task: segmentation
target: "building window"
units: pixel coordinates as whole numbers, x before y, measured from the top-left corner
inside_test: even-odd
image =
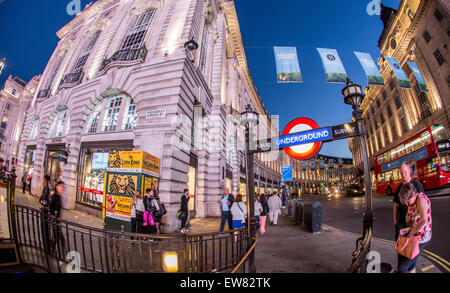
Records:
[[[398,137],[397,129],[396,128],[395,123],[393,123],[391,127],[391,129],[394,142]]]
[[[377,98],[376,104],[379,109],[381,106],[380,102]]]
[[[431,116],[431,107],[427,97],[426,93],[422,91],[418,83],[415,83],[414,88],[419,101],[420,108],[421,112],[422,119]]]
[[[102,107],[102,103],[100,103],[95,109],[93,114],[92,114],[91,118],[88,123],[88,127],[86,129],[88,134],[89,133],[96,133],[97,131],[98,124],[100,117],[100,111]]]
[[[375,111],[373,107],[371,107],[371,112],[374,116],[375,112]]]
[[[408,132],[408,128],[405,117],[401,117],[400,121],[402,132],[403,135]]]
[[[430,34],[429,35],[428,31],[425,31],[423,35],[424,40],[425,38],[426,43],[429,43],[430,42],[432,38]]]
[[[36,139],[38,128],[39,123],[39,119],[35,119],[32,123],[31,131],[30,132],[29,136],[29,140],[33,140]]]
[[[136,125],[137,120],[136,105],[133,100],[134,99],[128,99],[127,103],[126,112],[125,116],[123,120],[123,124],[122,129],[125,130],[129,130],[133,129]]]
[[[385,118],[383,114],[384,113],[380,113],[380,119],[382,126],[385,122]]]
[[[443,16],[439,10],[437,9],[436,8],[434,15],[439,22],[441,22],[443,18]]]
[[[388,131],[387,133],[387,129],[388,128],[384,127],[383,132],[384,137],[385,145],[388,144],[389,140]]]
[[[108,100],[107,107],[105,113],[104,119],[103,120],[102,131],[115,131],[120,111],[120,107],[122,102],[122,98],[123,97],[119,96],[117,97],[113,97]]]
[[[62,110],[58,111],[54,117],[49,129],[48,136],[48,138],[52,138],[59,137],[67,135],[68,131],[70,127],[70,120],[68,116],[68,113],[67,108],[66,110]]]
[[[11,93],[14,97],[16,93],[16,89],[12,89]]]
[[[435,50],[434,55],[439,65],[442,65],[445,61],[439,49],[436,49],[436,52]]]
[[[7,102],[5,107],[7,111],[8,109],[8,112],[11,108],[11,104],[8,103]]]
[[[391,80],[390,85],[390,89],[392,92],[395,88],[395,84],[394,80]]]
[[[398,96],[395,98],[395,102],[396,108],[398,111],[402,106],[401,102]]]
[[[385,90],[383,90],[382,95],[383,99],[386,100],[387,98],[387,94]]]
[[[201,49],[200,56],[200,70],[203,72],[206,66],[207,48],[208,41],[209,37],[210,23],[207,21],[205,21],[204,29],[203,32]]]
[[[390,106],[388,104],[387,109],[387,113],[389,118],[392,117],[393,114]]]
[[[91,52],[101,33],[101,31],[97,31],[88,41],[86,46],[75,64],[75,66],[73,70],[73,73],[77,73],[81,72]]]
[[[150,9],[137,16],[135,23],[131,27],[121,46],[121,50],[130,49],[137,49],[141,48],[143,42],[148,29],[148,27],[152,19],[156,9]]]
[[[135,128],[137,121],[136,105],[131,97],[119,95],[104,99],[103,101],[99,103],[91,113],[85,128],[84,133],[87,134],[97,133],[98,131],[109,132],[107,131],[130,130]],[[117,125],[119,125],[119,129],[117,129]]]

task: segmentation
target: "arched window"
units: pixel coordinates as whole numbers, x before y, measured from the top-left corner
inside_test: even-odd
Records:
[[[136,105],[133,99],[125,95],[118,95],[106,98],[97,105],[91,114],[85,129],[85,133],[88,134],[100,132],[106,132],[124,130],[132,130],[136,126],[137,120]]]
[[[48,138],[52,138],[66,136],[70,127],[70,121],[69,114],[67,109],[62,109],[58,111],[57,111],[53,118],[49,128],[48,134]]]

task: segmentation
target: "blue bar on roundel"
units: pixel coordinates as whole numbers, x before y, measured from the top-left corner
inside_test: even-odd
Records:
[[[329,127],[325,128],[317,129],[287,135],[279,137],[274,139],[274,148],[283,148],[296,145],[303,144],[312,143],[320,141],[327,140],[331,139],[331,131]]]

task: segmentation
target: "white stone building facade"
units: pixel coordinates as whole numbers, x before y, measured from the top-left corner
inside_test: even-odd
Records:
[[[64,208],[101,213],[102,195],[81,191],[85,187],[102,191],[102,171],[105,155],[112,150],[143,150],[161,159],[161,175],[159,185],[159,195],[169,213],[163,217],[163,232],[174,232],[179,224],[175,217],[183,190],[188,187],[192,198],[189,207],[195,217],[220,217],[219,199],[224,187],[228,187],[234,194],[245,193],[245,161],[243,149],[243,130],[231,115],[245,111],[245,107],[248,103],[262,116],[258,131],[261,138],[279,135],[275,119],[269,119],[251,78],[247,65],[236,13],[233,1],[179,0],[99,0],[88,6],[57,33],[60,40],[43,73],[31,107],[26,113],[26,120],[20,141],[18,177],[27,169],[33,168],[32,193],[39,196],[44,174],[50,174],[52,181],[63,180],[66,184],[66,191],[62,198]],[[280,153],[272,152],[258,155],[255,161],[256,185],[262,180],[267,190],[276,190],[280,184]],[[183,45],[192,38],[198,45],[198,50],[187,51]],[[164,115],[154,118],[151,114],[159,111]]]

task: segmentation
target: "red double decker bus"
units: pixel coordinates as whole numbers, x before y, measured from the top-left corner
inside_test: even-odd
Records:
[[[446,185],[450,183],[450,140],[445,128],[441,124],[435,123],[406,140],[385,152],[374,157],[374,168],[376,187],[376,192],[384,194],[391,195],[395,193],[402,182],[402,177],[399,168],[402,162],[406,162],[410,163],[412,170],[412,178],[416,178],[422,182],[425,190],[432,189]]]

